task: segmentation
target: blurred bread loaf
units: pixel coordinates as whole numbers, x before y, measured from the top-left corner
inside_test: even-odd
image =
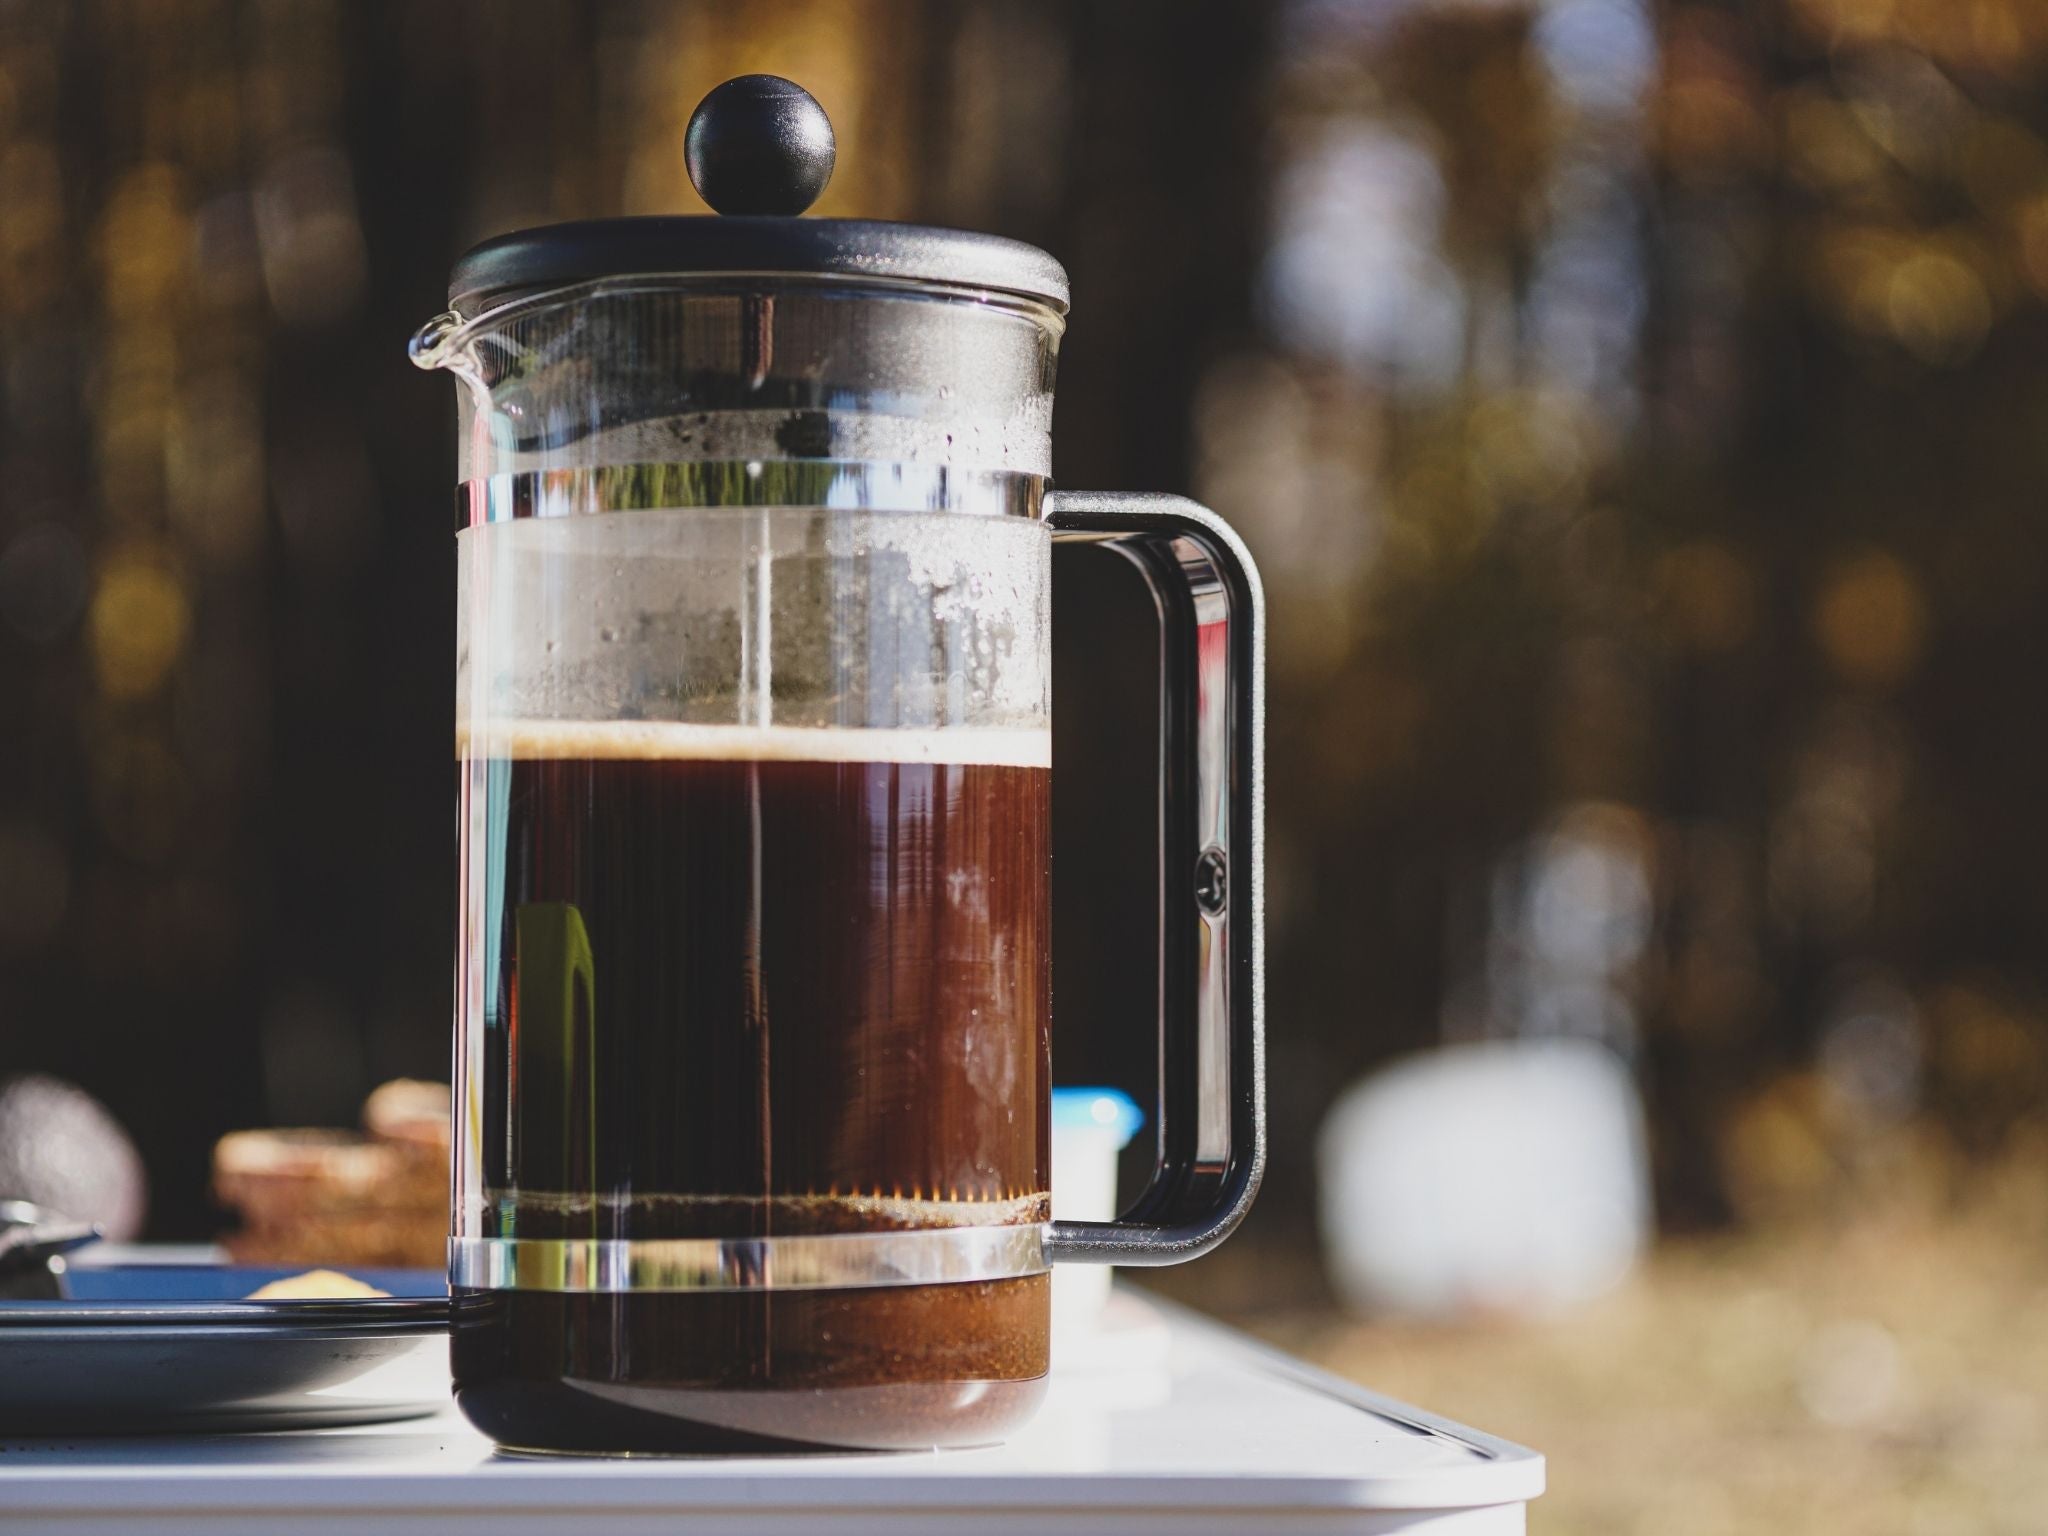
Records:
[[[362,1113],[363,1129],[375,1140],[416,1148],[431,1154],[434,1161],[445,1168],[450,1138],[450,1094],[447,1084],[400,1078],[384,1084],[373,1091],[365,1101]]]
[[[338,1271],[319,1269],[273,1281],[251,1292],[247,1300],[351,1299],[387,1297],[391,1294]]]
[[[239,1215],[241,1226],[223,1240],[237,1262],[438,1268],[444,1261],[448,1224],[448,1091],[445,1085],[400,1079],[377,1088],[363,1106],[364,1132],[300,1129],[238,1131],[223,1137],[214,1150],[215,1198]]]

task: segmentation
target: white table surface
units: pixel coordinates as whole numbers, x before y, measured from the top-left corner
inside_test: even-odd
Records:
[[[764,1458],[542,1459],[501,1456],[452,1409],[429,1419],[362,1428],[245,1435],[0,1442],[0,1528],[8,1532],[322,1532],[361,1528],[458,1536],[565,1530],[588,1536],[659,1531],[780,1533],[1059,1532],[1174,1533],[1221,1531],[1426,1532],[1430,1536],[1506,1536],[1524,1531],[1524,1504],[1544,1489],[1541,1455],[1359,1389],[1197,1317],[1121,1288],[1097,1337],[1058,1339],[1049,1400],[1028,1429],[1002,1448],[928,1453]]]

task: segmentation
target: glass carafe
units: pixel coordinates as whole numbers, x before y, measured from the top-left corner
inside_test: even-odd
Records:
[[[460,381],[456,730],[461,838],[452,1279],[456,1397],[478,1427],[516,1449],[609,1452],[969,1444],[1001,1439],[1036,1406],[1048,1365],[1050,1261],[1174,1262],[1221,1240],[1252,1198],[1262,1155],[1257,922],[1258,592],[1248,559],[1212,515],[1173,499],[1049,495],[1053,365],[1064,322],[1065,278],[1043,253],[983,237],[836,221],[744,217],[557,226],[481,246],[458,266],[450,312],[422,328],[413,355]],[[1056,534],[1099,540],[1139,563],[1159,596],[1166,653],[1160,1155],[1154,1184],[1120,1224],[1053,1224],[1048,1186],[1050,959],[1050,545]]]

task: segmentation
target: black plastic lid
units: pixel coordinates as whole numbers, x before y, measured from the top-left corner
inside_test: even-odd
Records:
[[[1070,296],[1066,272],[1052,256],[1033,245],[988,234],[893,222],[799,217],[829,181],[836,149],[830,124],[814,99],[787,80],[758,74],[727,81],[698,104],[686,136],[686,159],[693,182],[719,215],[626,218],[562,223],[497,236],[474,247],[455,262],[450,284],[450,307],[470,315],[516,293],[613,276],[667,273],[815,274],[894,279],[1015,294],[1066,312]]]
[[[654,216],[560,223],[502,235],[471,248],[453,267],[449,297],[451,307],[469,316],[514,293],[618,275],[701,272],[820,274],[893,278],[996,291],[1032,298],[1064,313],[1070,300],[1066,272],[1050,254],[1025,243],[981,233],[881,221],[779,217]]]

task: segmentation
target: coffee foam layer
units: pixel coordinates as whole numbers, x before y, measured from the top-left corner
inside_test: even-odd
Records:
[[[1047,727],[969,727],[926,729],[837,728],[700,724],[668,721],[603,721],[495,719],[457,727],[456,750],[459,756],[522,760],[763,761],[831,763],[921,763],[1050,768],[1051,733]]]
[[[887,1194],[880,1190],[776,1195],[718,1195],[639,1192],[628,1195],[489,1189],[465,1203],[472,1225],[489,1213],[514,1218],[602,1218],[603,1230],[616,1231],[639,1220],[653,1233],[708,1220],[739,1236],[755,1231],[753,1218],[764,1216],[794,1223],[793,1233],[833,1230],[906,1230],[1041,1223],[1051,1218],[1050,1193],[1043,1191],[974,1194],[958,1190],[903,1193],[900,1188]]]

